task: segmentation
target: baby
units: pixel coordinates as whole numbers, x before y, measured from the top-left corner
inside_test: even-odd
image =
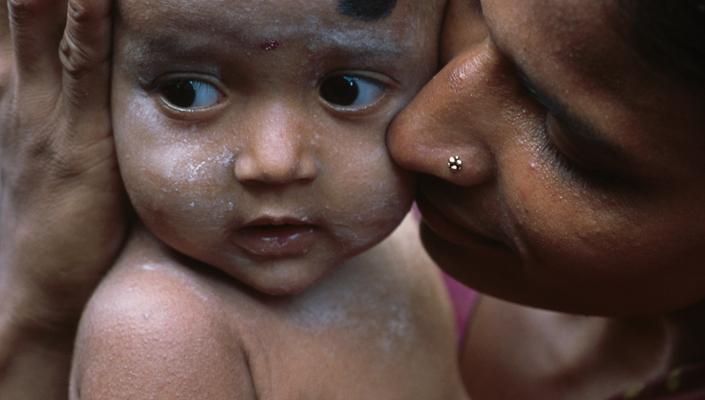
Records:
[[[127,193],[140,220],[120,257],[87,306],[79,329],[71,381],[71,399],[336,399],[425,400],[466,398],[457,371],[452,312],[439,274],[419,244],[415,222],[403,221],[413,199],[413,181],[390,162],[385,145],[386,126],[435,70],[443,0],[368,0],[119,0],[116,12],[113,82],[113,122],[119,161]]]

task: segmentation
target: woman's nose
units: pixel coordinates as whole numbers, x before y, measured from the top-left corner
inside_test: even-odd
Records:
[[[235,177],[241,184],[256,184],[281,185],[311,181],[315,179],[318,173],[318,167],[315,156],[315,145],[312,141],[310,132],[306,131],[307,127],[306,120],[301,118],[302,112],[297,112],[284,104],[273,104],[261,108],[248,118],[252,123],[247,123],[247,134],[235,161]]]
[[[490,93],[488,74],[495,74],[492,56],[486,54],[486,45],[480,45],[457,56],[435,76],[397,117],[389,129],[388,144],[393,159],[403,168],[444,179],[456,185],[467,186],[481,184],[494,176],[494,160],[490,145],[489,135],[493,131],[492,120],[495,113],[491,107],[496,94]]]

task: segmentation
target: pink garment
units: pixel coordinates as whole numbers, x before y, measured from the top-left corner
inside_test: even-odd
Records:
[[[478,296],[476,292],[457,281],[441,270],[442,277],[452,303],[454,311],[459,343],[462,346],[467,331],[469,318]],[[412,209],[413,216],[419,221],[423,218],[415,204]]]
[[[462,346],[464,339],[466,335],[470,316],[478,297],[476,292],[460,283],[442,271],[442,276],[453,306],[454,311],[459,343]]]

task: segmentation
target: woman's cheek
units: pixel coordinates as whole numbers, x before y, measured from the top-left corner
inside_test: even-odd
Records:
[[[608,196],[600,193],[578,183],[572,183],[558,172],[551,174],[548,167],[528,168],[525,173],[516,175],[517,179],[511,182],[511,189],[506,189],[509,207],[521,241],[522,257],[537,275],[549,280],[575,279],[579,277],[590,279],[607,274],[619,275],[627,272],[628,267],[615,270],[614,266],[623,263],[631,257],[640,257],[635,245],[639,242],[633,219]]]

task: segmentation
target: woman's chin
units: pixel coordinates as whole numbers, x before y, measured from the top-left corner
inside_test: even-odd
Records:
[[[422,242],[427,252],[440,268],[460,282],[478,291],[512,301],[524,301],[522,293],[526,292],[526,283],[523,279],[524,274],[520,258],[509,249],[492,241],[480,240],[468,241],[461,245],[449,241],[439,235],[425,223],[421,225],[421,236]]]

